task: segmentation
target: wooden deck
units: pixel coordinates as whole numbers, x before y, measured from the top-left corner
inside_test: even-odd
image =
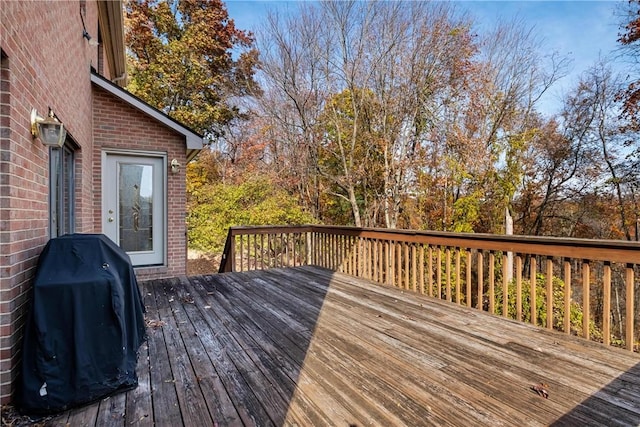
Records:
[[[330,426],[510,425],[519,426],[554,425],[640,425],[640,356],[432,299],[317,268],[303,267],[154,281],[142,284],[149,325],[149,340],[141,349],[138,371],[140,385],[136,389],[69,412],[49,421],[47,425],[96,426],[204,426],[269,425]],[[542,382],[548,384],[549,399],[539,396],[531,387]]]

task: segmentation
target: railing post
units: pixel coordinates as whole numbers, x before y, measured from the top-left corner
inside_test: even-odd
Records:
[[[234,267],[235,249],[233,228],[229,228],[223,251],[222,256],[221,262],[218,271],[219,273],[232,272]]]
[[[236,256],[235,243],[235,235],[230,232],[229,237],[230,241],[230,245],[229,258],[231,258],[226,261],[230,262],[230,272],[234,272],[235,270],[235,266],[236,262],[235,260]]]

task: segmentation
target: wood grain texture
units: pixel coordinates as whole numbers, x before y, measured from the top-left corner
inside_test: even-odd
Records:
[[[49,420],[49,425],[121,426],[125,425],[208,426],[366,426],[450,426],[640,425],[640,355],[504,318],[409,291],[382,285],[315,267],[298,267],[151,281],[141,284],[149,319],[165,322],[149,329],[149,341],[142,347],[138,368],[141,385],[136,389]],[[542,397],[532,387],[544,382],[549,398]]]

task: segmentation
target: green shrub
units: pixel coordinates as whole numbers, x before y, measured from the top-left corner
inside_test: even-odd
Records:
[[[565,291],[565,283],[559,278],[554,276],[552,281],[553,295],[553,329],[564,331],[564,317],[565,309],[564,305]],[[542,274],[538,273],[536,277],[536,299],[535,304],[536,320],[536,324],[540,326],[546,326],[548,310],[546,304],[547,295],[546,276]],[[583,310],[581,306],[577,303],[572,301],[570,304],[570,323],[571,333],[582,335]],[[526,322],[531,322],[531,288],[529,280],[522,280],[522,320]],[[515,281],[512,281],[508,286],[508,316],[515,319],[517,315],[516,301],[517,293]],[[496,284],[495,288],[496,314],[503,315],[503,290],[501,284]],[[595,333],[595,327],[589,328]]]
[[[295,198],[284,191],[276,188],[265,180],[255,179],[237,185],[211,184],[203,185],[193,189],[189,194],[187,220],[188,240],[190,248],[209,253],[222,253],[229,227],[234,226],[265,225],[296,225],[314,223],[313,217],[302,209]]]

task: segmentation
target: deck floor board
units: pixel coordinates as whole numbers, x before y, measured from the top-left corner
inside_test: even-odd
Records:
[[[635,354],[430,298],[410,291],[392,288],[313,266],[156,280],[140,283],[147,313],[149,339],[141,348],[138,364],[139,387],[48,420],[47,426],[96,426],[334,426],[449,425],[453,426],[640,425],[640,355]],[[549,384],[549,399],[541,397],[530,388],[541,381]]]

